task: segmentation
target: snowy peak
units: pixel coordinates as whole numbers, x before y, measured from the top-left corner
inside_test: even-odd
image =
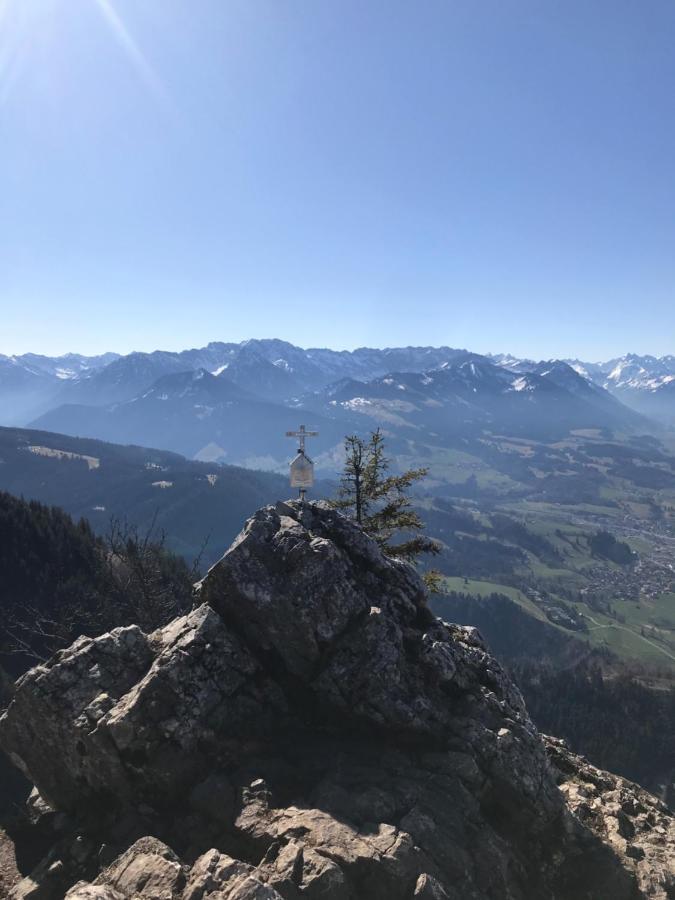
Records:
[[[448,362],[422,373],[394,372],[366,382],[344,379],[320,392],[302,398],[299,405],[307,408],[358,413],[390,425],[420,429],[433,428],[437,435],[463,428],[497,428],[548,429],[602,427],[631,427],[641,420],[601,388],[588,382],[566,363],[556,360],[531,365],[534,371],[516,371],[503,367],[484,357],[469,355],[454,362]]]
[[[609,409],[610,394],[639,412],[661,419],[675,419],[675,356],[654,357],[631,354],[601,364],[576,359],[536,361],[504,353],[486,356],[447,346],[436,347],[360,348],[349,352],[323,348],[304,349],[279,339],[253,339],[239,343],[212,341],[204,347],[175,352],[158,350],[151,353],[110,354],[88,357],[73,353],[51,358],[34,354],[0,358],[0,424],[25,424],[47,411],[72,403],[102,408],[115,403],[123,403],[145,395],[162,377],[200,370],[268,403],[296,405],[311,395],[336,398],[347,390],[355,396],[375,391],[400,403],[403,395],[419,394],[429,400],[458,395],[472,404],[472,395],[551,395],[554,388]],[[353,383],[370,385],[359,393]]]
[[[675,356],[666,356],[659,358],[652,356],[638,356],[630,354],[620,359],[613,360],[611,368],[606,374],[606,385],[609,389],[622,390],[633,390],[654,392],[675,380]]]
[[[592,383],[588,378],[564,361],[560,360],[550,360],[541,362],[534,367],[533,372],[572,393],[585,396],[596,394],[602,390]]]
[[[517,372],[526,371],[530,370],[536,363],[532,360],[519,358],[507,353],[500,354],[489,354],[488,357],[494,364],[506,369]]]

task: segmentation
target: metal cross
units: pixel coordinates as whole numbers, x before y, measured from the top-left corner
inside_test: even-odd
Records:
[[[305,441],[306,437],[318,436],[318,431],[307,431],[304,424],[302,424],[298,431],[286,431],[286,437],[299,437],[299,452],[303,454],[305,453]]]

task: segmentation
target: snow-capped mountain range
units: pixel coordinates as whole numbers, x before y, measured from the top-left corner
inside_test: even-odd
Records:
[[[12,357],[0,356],[0,425],[27,425],[64,433],[156,446],[198,456],[248,462],[265,459],[268,449],[264,436],[295,420],[302,409],[304,417],[320,423],[327,442],[333,442],[348,429],[380,422],[403,435],[423,433],[436,438],[464,430],[535,434],[577,428],[643,429],[675,425],[675,357],[628,356],[601,363],[567,360],[533,361],[506,354],[486,356],[448,347],[363,348],[353,351],[302,348],[275,339],[213,344],[177,353],[162,351],[88,357],[75,354],[54,358],[28,354]],[[272,455],[277,457],[280,445],[274,439]]]
[[[666,425],[675,425],[675,355],[661,356],[629,354],[603,362],[587,362],[577,359],[562,360],[588,382],[605,389],[631,408]],[[531,360],[518,359],[508,354],[490,357],[499,364],[514,371],[522,371],[540,365]]]

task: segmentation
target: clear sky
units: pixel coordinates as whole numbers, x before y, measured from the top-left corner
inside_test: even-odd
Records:
[[[675,3],[668,0],[121,0],[0,0],[0,353],[175,349],[223,340],[278,336],[306,346],[441,344],[543,357],[576,355],[594,360],[627,352],[675,353]]]

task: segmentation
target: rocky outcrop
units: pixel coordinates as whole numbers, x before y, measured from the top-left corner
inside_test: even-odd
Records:
[[[423,584],[410,565],[384,557],[374,542],[338,513],[320,505],[291,502],[260,510],[198,587],[194,611],[149,636],[134,627],[78,642],[24,676],[0,725],[0,742],[57,813],[53,846],[32,878],[57,864],[60,897],[70,887],[69,898],[167,898],[185,900],[263,898],[349,900],[540,898],[626,898],[668,895],[667,853],[639,867],[627,849],[578,816],[569,783],[551,763],[515,686],[489,654],[475,629],[442,623],[428,612]]]
[[[583,758],[571,753],[563,741],[545,735],[544,739],[557,781],[569,808],[580,821],[611,847],[624,866],[634,872],[641,895],[662,899],[675,897],[675,827],[672,814],[666,805],[636,784],[596,768]]]

